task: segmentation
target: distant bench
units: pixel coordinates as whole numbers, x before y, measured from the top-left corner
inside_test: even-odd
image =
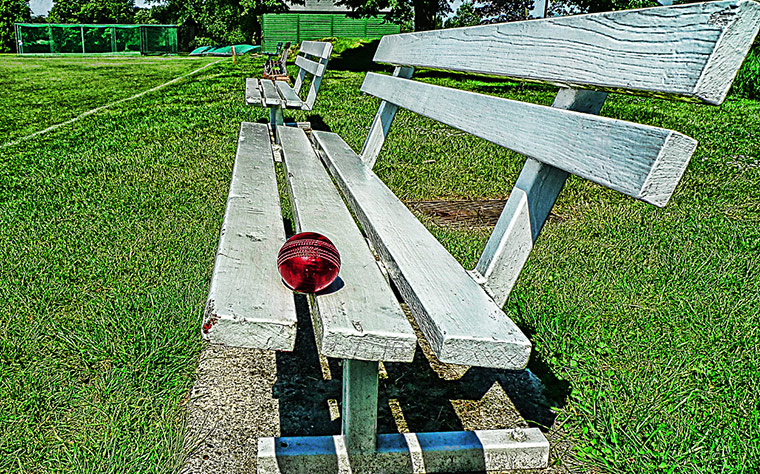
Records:
[[[246,104],[270,108],[270,123],[275,127],[283,124],[283,108],[309,111],[313,108],[332,50],[332,44],[325,42],[303,41],[299,53],[304,54],[296,57],[295,63],[300,69],[292,88],[286,81],[249,78],[246,81]],[[309,91],[305,100],[300,99],[299,94],[307,73],[312,76]]]
[[[342,254],[342,289],[313,298],[312,315],[318,348],[324,356],[343,359],[342,436],[261,438],[258,447],[258,472],[346,472],[347,462],[352,472],[464,472],[546,467],[550,446],[538,428],[432,433],[377,434],[378,361],[411,362],[417,345],[415,336],[384,274],[395,284],[437,357],[443,362],[516,370],[527,366],[532,343],[501,310],[570,172],[656,206],[666,206],[698,143],[676,131],[598,116],[609,91],[721,104],[760,26],[760,4],[741,0],[635,10],[387,36],[380,43],[374,61],[396,67],[392,76],[368,73],[361,90],[382,100],[361,152],[357,154],[337,134],[314,130],[310,140],[302,129],[277,126],[297,229],[324,233],[334,242]],[[528,158],[475,270],[466,271],[372,171],[399,106],[524,154]],[[285,238],[270,140],[266,124],[243,123],[204,323],[203,336],[211,342],[275,350],[293,350],[297,323],[293,295],[281,282],[274,261]],[[552,108],[410,80],[414,67],[491,75],[561,85]],[[355,224],[343,197],[362,226],[364,235]],[[376,251],[384,271],[375,262]]]

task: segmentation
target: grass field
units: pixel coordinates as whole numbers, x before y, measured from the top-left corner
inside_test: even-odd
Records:
[[[266,111],[243,106],[243,79],[262,66],[259,61],[223,62],[163,90],[115,106],[54,131],[0,151],[0,296],[8,311],[0,326],[0,472],[172,472],[182,459],[183,410],[200,348],[199,327],[224,208],[240,121],[264,121]],[[660,210],[579,179],[570,179],[505,309],[536,345],[532,366],[556,393],[558,419],[573,436],[580,463],[611,472],[652,473],[752,473],[760,469],[760,354],[760,120],[760,102],[732,98],[719,108],[611,95],[602,115],[676,129],[701,142],[669,206]],[[126,97],[202,66],[202,61],[115,59],[106,62],[113,72],[97,80],[98,70],[74,59],[23,59],[0,57],[0,77],[5,89],[0,145],[118,98]],[[405,111],[398,116],[375,170],[402,199],[502,199],[509,192],[522,164],[520,156]],[[340,134],[358,150],[379,102],[359,93],[368,50],[360,47],[333,58],[313,113],[292,116]],[[553,89],[422,72],[417,75],[423,81],[544,104],[552,103]],[[487,230],[435,227],[429,227],[463,264],[472,267],[486,242]],[[46,85],[53,77],[77,77],[65,93],[51,91]],[[59,104],[40,116],[28,104]],[[134,80],[153,74],[138,86]]]

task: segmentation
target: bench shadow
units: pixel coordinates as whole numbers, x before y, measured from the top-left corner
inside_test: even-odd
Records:
[[[546,363],[534,354],[529,363],[528,370],[517,371],[472,367],[461,377],[451,380],[441,378],[418,346],[412,363],[384,363],[388,378],[380,378],[378,408],[378,433],[393,433],[407,429],[412,432],[458,431],[466,429],[461,420],[485,416],[490,420],[497,420],[499,426],[482,426],[490,429],[517,427],[527,424],[546,431],[553,426],[556,416],[551,407],[564,407],[570,392],[568,383],[554,376]],[[316,347],[309,310],[308,300],[305,295],[294,295],[299,319],[294,352],[278,352],[276,356],[277,378],[272,394],[279,400],[279,408],[281,436],[320,436],[340,434],[341,422],[336,410],[341,405],[342,383],[342,360],[328,359],[331,380],[325,380]],[[497,383],[514,406],[514,411],[505,406],[505,400],[497,398],[485,409],[491,415],[474,414],[458,413],[450,400],[461,400],[464,405],[477,405]],[[399,425],[399,411],[401,412],[404,426]],[[331,416],[330,403],[334,408]]]
[[[307,116],[305,120],[311,124],[311,129],[314,130],[329,132],[333,132],[332,131],[331,127],[326,123],[321,115],[312,114]]]
[[[373,62],[373,58],[379,44],[380,40],[378,39],[354,48],[347,49],[341,53],[333,56],[328,63],[329,69],[336,70],[357,72],[380,71],[392,71],[391,67]]]

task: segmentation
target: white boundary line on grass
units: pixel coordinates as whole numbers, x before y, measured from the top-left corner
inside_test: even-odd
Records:
[[[185,75],[178,77],[160,85],[137,94],[133,96],[115,101],[88,111],[70,120],[57,124],[10,142],[4,144],[0,146],[2,148],[13,146],[39,135],[52,131],[82,119],[88,116],[118,104],[138,98],[146,94],[159,90],[183,79],[194,75],[209,67],[214,65],[226,59],[223,58],[208,64]]]

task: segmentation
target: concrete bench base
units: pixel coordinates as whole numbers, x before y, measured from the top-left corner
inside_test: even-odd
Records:
[[[523,429],[392,434],[378,435],[376,452],[348,454],[344,436],[260,438],[258,445],[257,473],[270,474],[385,473],[443,473],[486,472],[516,469],[545,468],[548,463],[549,443],[538,428]]]

